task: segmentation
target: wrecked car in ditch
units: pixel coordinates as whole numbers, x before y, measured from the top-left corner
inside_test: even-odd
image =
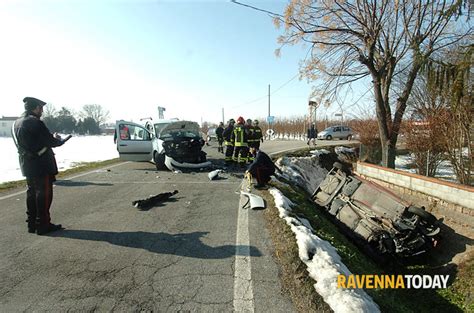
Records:
[[[379,185],[343,170],[342,164],[336,162],[325,178],[315,190],[311,198],[317,204],[325,208],[328,213],[335,218],[347,233],[358,242],[363,243],[363,247],[374,257],[380,261],[386,261],[388,256],[394,256],[401,259],[419,255],[432,249],[436,244],[442,220],[438,220],[430,213],[419,207],[410,205],[389,190]]]
[[[134,123],[121,120],[116,122],[117,147],[120,159],[130,161],[150,161],[154,162],[158,170],[165,169],[173,170],[192,169],[201,169],[211,166],[210,162],[206,161],[206,154],[202,149],[205,143],[200,133],[198,123],[191,121],[167,120],[159,120],[156,122],[148,122],[144,125]]]

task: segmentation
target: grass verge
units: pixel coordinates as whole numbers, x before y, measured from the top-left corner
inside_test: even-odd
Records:
[[[74,168],[59,172],[56,176],[58,178],[63,178],[75,174],[95,169],[122,162],[122,161],[117,158],[109,160],[96,162],[84,162],[76,163]],[[26,180],[20,180],[18,181],[6,182],[0,184],[0,192],[7,191],[18,187],[22,187],[26,186]]]
[[[366,291],[380,307],[382,312],[474,312],[472,279],[474,271],[472,259],[456,268],[451,266],[435,266],[423,265],[411,266],[393,265],[388,267],[377,264],[348,239],[323,211],[317,208],[315,204],[308,200],[308,195],[302,190],[294,187],[290,188],[278,185],[283,194],[297,205],[292,209],[294,214],[308,219],[315,230],[316,235],[332,244],[337,250],[343,261],[353,274],[439,274],[451,274],[450,285],[447,289],[433,290],[401,289],[367,289]],[[298,257],[296,241],[289,227],[279,217],[274,206],[269,208],[265,214],[270,233],[274,241],[276,257],[282,269],[282,280],[284,288],[289,291],[296,308],[301,312],[316,311],[324,311],[328,309],[321,304],[322,299],[316,292],[312,286],[314,282],[308,276],[305,266]],[[274,204],[271,195],[266,194],[267,203]]]

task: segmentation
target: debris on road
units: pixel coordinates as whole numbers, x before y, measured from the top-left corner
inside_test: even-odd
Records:
[[[132,202],[133,206],[142,210],[150,209],[150,208],[155,206],[158,204],[163,202],[167,200],[172,196],[178,193],[178,190],[174,190],[173,192],[169,192],[161,193],[157,195],[141,200],[136,200]]]
[[[219,173],[221,173],[224,171],[221,169],[216,169],[216,170],[209,172],[208,175],[209,180],[216,180],[220,178],[219,175]]]
[[[261,197],[248,192],[240,191],[241,195],[244,196],[248,197],[248,198],[247,202],[243,205],[243,209],[247,208],[256,209],[265,209],[265,203],[263,199]],[[249,205],[248,207],[246,206]]]

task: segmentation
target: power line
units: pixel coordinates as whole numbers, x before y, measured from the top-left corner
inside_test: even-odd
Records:
[[[272,12],[267,10],[262,9],[246,4],[239,2],[235,0],[231,0],[232,3],[246,7],[250,8],[254,10],[266,13],[270,15],[271,16],[283,18],[284,16],[277,13]]]

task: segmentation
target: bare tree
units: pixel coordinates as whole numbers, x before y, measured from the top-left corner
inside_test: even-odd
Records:
[[[435,52],[457,42],[473,31],[468,21],[464,24],[455,20],[464,4],[462,0],[441,0],[437,1],[419,0],[359,0],[353,1],[331,0],[294,0],[289,3],[283,15],[267,12],[272,16],[277,27],[284,25],[284,34],[278,40],[281,46],[308,43],[311,47],[311,56],[301,62],[300,75],[311,81],[321,81],[314,89],[314,95],[321,103],[334,100],[338,93],[360,79],[371,78],[374,95],[379,133],[382,149],[382,165],[394,168],[395,162],[396,145],[402,120],[414,82],[420,70]],[[397,93],[391,88],[394,78],[403,73],[405,77]]]
[[[474,167],[473,149],[474,139],[474,135],[472,127],[474,122],[473,82],[472,80],[474,45],[471,44],[467,46],[461,46],[450,51],[449,55],[445,55],[442,59],[433,60],[425,70],[428,82],[428,95],[436,100],[437,105],[443,109],[435,115],[436,121],[436,128],[440,133],[441,144],[443,147],[460,183],[468,185],[472,183],[472,176],[471,172]]]
[[[53,104],[48,103],[44,106],[43,117],[43,118],[47,118],[45,117],[51,118],[55,117],[58,113],[56,109]]]
[[[83,106],[82,111],[80,115],[83,119],[87,118],[91,118],[96,122],[98,126],[103,124],[106,122],[109,117],[109,111],[105,110],[101,105],[95,104],[89,104]]]

